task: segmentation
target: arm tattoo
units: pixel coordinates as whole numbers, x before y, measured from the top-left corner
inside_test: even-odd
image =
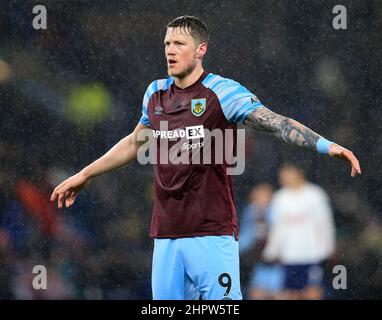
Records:
[[[316,151],[316,144],[321,136],[311,130],[295,120],[282,116],[271,111],[265,107],[260,107],[248,114],[247,118],[245,119],[244,124],[250,127],[276,136],[284,140],[285,142]]]

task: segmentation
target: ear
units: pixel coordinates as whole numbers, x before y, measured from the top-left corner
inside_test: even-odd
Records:
[[[196,50],[196,56],[197,58],[201,58],[202,59],[206,53],[207,51],[208,44],[206,43],[202,43],[200,44],[199,44]]]

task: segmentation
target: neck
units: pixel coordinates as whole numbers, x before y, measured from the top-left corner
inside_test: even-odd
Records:
[[[183,89],[190,86],[196,82],[200,77],[203,74],[204,70],[202,66],[200,65],[196,67],[195,68],[190,74],[183,78],[180,78],[174,77],[174,79],[176,86]]]

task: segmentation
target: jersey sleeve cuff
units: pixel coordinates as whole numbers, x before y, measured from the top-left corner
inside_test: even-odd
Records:
[[[254,105],[253,105],[243,113],[241,118],[241,122],[244,123],[245,120],[249,114],[250,113],[260,107],[264,107],[263,106],[261,102],[259,102]]]
[[[329,152],[329,148],[331,144],[334,144],[334,142],[333,142],[321,137],[321,138],[317,141],[316,148],[319,153],[328,154]]]

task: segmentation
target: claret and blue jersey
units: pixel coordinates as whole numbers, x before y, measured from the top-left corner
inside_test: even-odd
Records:
[[[197,236],[232,235],[238,236],[237,217],[232,188],[232,179],[226,172],[227,163],[215,164],[177,164],[167,163],[163,164],[159,162],[153,165],[156,195],[151,226],[151,236],[155,238],[179,238]],[[201,134],[201,128],[210,130],[219,129],[223,132],[227,129],[231,129],[236,133],[237,123],[243,121],[249,113],[262,105],[253,93],[235,81],[210,73],[204,72],[196,82],[183,90],[176,86],[172,77],[155,81],[150,84],[144,96],[140,123],[152,129],[160,148],[160,139],[169,139],[168,145],[169,149],[177,143],[177,139],[170,139],[179,137],[183,134],[188,139]],[[161,123],[166,122],[167,131],[163,133]],[[228,152],[235,152],[235,143],[230,146]],[[184,131],[187,127],[193,129]]]

